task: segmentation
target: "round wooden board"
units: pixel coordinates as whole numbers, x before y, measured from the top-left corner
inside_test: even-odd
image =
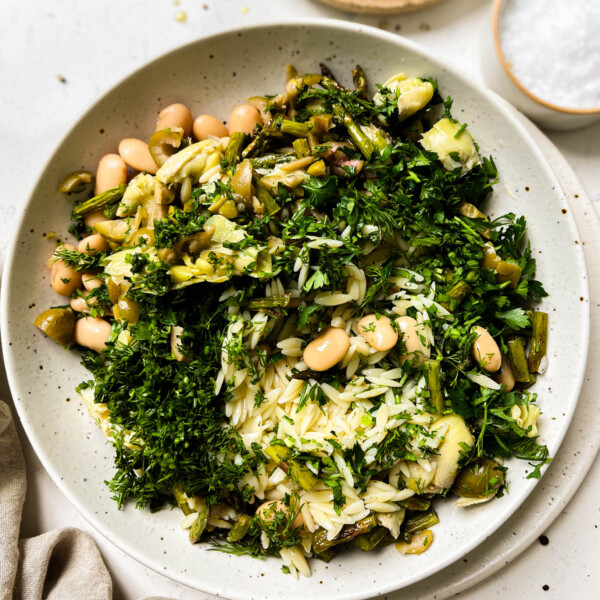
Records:
[[[354,13],[371,14],[395,14],[411,12],[436,4],[443,0],[317,0],[320,2],[339,9]]]

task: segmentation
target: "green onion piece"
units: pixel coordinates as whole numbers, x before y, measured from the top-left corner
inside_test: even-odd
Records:
[[[424,511],[430,509],[430,500],[423,498],[419,496],[413,496],[405,500],[400,502],[400,505],[404,507],[407,511]]]
[[[184,497],[184,493],[182,487],[180,483],[176,483],[174,486],[172,491],[178,506],[186,516],[192,513],[192,511],[188,503],[186,498]]]
[[[270,297],[262,298],[258,298],[254,299],[249,302],[248,307],[252,309],[275,308],[279,307],[283,308],[288,306],[291,298],[290,294],[285,294],[283,295],[275,295]]]
[[[450,302],[441,302],[441,305],[449,311],[454,311],[460,304],[464,300],[471,294],[471,286],[464,281],[457,281],[445,295],[450,298]]]
[[[292,452],[288,447],[280,445],[270,445],[265,451],[270,458],[299,485],[306,491],[310,490],[318,483],[318,479],[310,469],[295,459],[291,459]]]
[[[73,211],[76,216],[82,216],[99,209],[107,205],[120,199],[123,195],[127,186],[126,184],[121,184],[100,194],[88,200],[77,205]]]
[[[357,548],[364,552],[367,552],[371,551],[377,547],[387,535],[387,529],[383,527],[377,527],[370,532],[359,536],[358,536],[352,540],[352,544]]]
[[[353,524],[345,526],[337,537],[332,540],[327,540],[327,531],[323,529],[319,529],[315,532],[313,540],[313,550],[316,554],[320,554],[334,546],[351,541],[354,538],[370,531],[377,525],[375,515],[370,515]]]
[[[284,153],[280,154],[267,154],[259,157],[255,157],[248,159],[252,166],[256,168],[271,168],[280,163],[290,162],[298,157],[293,153]]]
[[[255,186],[256,190],[256,195],[258,199],[264,206],[267,214],[270,216],[277,213],[281,208],[277,203],[266,187],[259,178],[259,177],[254,174],[253,177],[253,182]]]
[[[303,158],[311,155],[309,144],[306,139],[302,138],[297,138],[299,139],[294,140],[293,145],[297,158]]]
[[[225,152],[225,161],[230,165],[236,164],[239,157],[248,138],[248,134],[241,132],[234,132],[231,136]]]
[[[355,89],[359,97],[365,100],[369,100],[368,88],[366,79],[365,74],[361,66],[357,65],[352,72]]]
[[[233,526],[228,535],[228,540],[232,542],[238,542],[245,537],[246,533],[247,534],[252,522],[252,517],[248,515],[242,515],[238,520]]]
[[[198,513],[198,517],[197,517],[191,527],[189,535],[189,539],[192,544],[197,543],[200,539],[206,527],[208,522],[209,512],[209,508],[204,502],[202,507]]]
[[[299,138],[306,138],[311,128],[310,124],[297,122],[295,121],[284,119],[281,123],[281,132]]]
[[[408,534],[412,535],[425,530],[439,523],[439,518],[436,512],[432,507],[430,509],[420,514],[412,516],[405,521],[403,528]]]
[[[427,384],[430,394],[430,402],[435,411],[436,414],[442,414],[445,409],[445,402],[441,382],[440,374],[441,370],[439,361],[435,359],[427,359],[424,364]]]
[[[508,356],[511,368],[516,382],[529,383],[530,381],[530,374],[528,368],[527,361],[523,341],[517,337],[508,341]]]
[[[317,554],[315,554],[315,557],[321,560],[326,563],[330,562],[337,552],[337,550],[333,547],[328,549],[327,549]]]
[[[529,347],[528,366],[529,373],[539,372],[541,362],[547,351],[548,329],[548,314],[540,311],[535,311],[531,317],[532,329],[532,336]]]

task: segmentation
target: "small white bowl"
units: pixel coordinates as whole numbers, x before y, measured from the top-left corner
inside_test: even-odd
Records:
[[[484,80],[487,85],[544,128],[556,130],[569,130],[583,127],[600,118],[600,107],[578,109],[562,107],[548,102],[538,97],[525,87],[511,70],[500,45],[499,26],[501,12],[506,9],[508,3],[503,0],[495,0],[492,15],[492,36],[489,35],[489,30],[485,30],[482,40],[481,49],[481,67]]]

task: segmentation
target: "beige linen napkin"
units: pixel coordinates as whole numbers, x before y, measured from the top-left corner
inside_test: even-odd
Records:
[[[19,531],[26,488],[26,474],[24,460],[10,410],[6,403],[0,401],[0,600],[112,600],[112,582],[99,551],[92,538],[82,531],[74,528],[56,529],[39,536],[19,541]]]

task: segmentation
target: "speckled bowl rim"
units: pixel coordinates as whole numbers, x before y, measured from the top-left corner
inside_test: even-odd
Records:
[[[542,106],[560,113],[572,115],[600,115],[600,107],[579,109],[564,107],[544,100],[530,91],[515,75],[509,65],[502,50],[499,33],[499,28],[500,12],[505,5],[504,0],[495,0],[492,16],[492,30],[495,50],[500,63],[505,73],[516,86],[529,98]]]
[[[7,332],[10,292],[6,282],[11,279],[13,270],[19,267],[16,258],[20,242],[18,235],[27,216],[27,207],[34,191],[42,180],[44,174],[55,154],[79,123],[87,118],[105,98],[128,80],[135,77],[142,71],[180,51],[222,36],[230,36],[277,27],[285,28],[314,27],[326,30],[331,28],[359,35],[366,33],[382,39],[394,47],[407,49],[440,66],[460,84],[473,89],[477,88],[476,84],[456,69],[449,66],[419,45],[400,36],[369,26],[335,19],[319,18],[308,18],[290,22],[272,21],[224,30],[178,46],[155,57],[130,73],[108,89],[85,110],[81,114],[57,144],[44,165],[23,206],[8,253],[0,293],[0,330]],[[79,500],[74,490],[63,484],[61,475],[45,457],[43,446],[34,429],[30,428],[24,417],[24,410],[20,402],[15,402],[15,406],[30,442],[43,465],[63,494],[92,526],[109,541],[142,564],[161,574],[190,587],[219,596],[223,596],[223,589],[204,583],[200,584],[196,578],[164,570],[162,565],[147,557],[142,550],[110,529],[103,520],[96,516],[89,506]],[[461,547],[459,552],[449,552],[447,558],[398,583],[383,584],[378,587],[371,587],[367,592],[359,586],[357,591],[341,592],[333,590],[326,598],[333,600],[362,600],[399,590],[423,580],[455,562],[485,541],[518,510],[519,505],[513,505],[512,509],[491,530],[485,529],[469,543]],[[511,112],[484,89],[479,89],[480,93],[513,127],[522,132],[523,141],[536,159],[548,180],[560,191],[559,183],[541,151]],[[573,380],[571,391],[576,400],[571,403],[554,440],[557,452],[573,417],[585,375],[584,365]],[[17,378],[13,374],[14,366],[10,341],[5,334],[2,338],[2,348],[9,385],[13,396],[18,388]],[[239,587],[235,590],[227,589],[227,597],[233,600],[248,600],[252,592]],[[520,482],[522,486],[521,502],[530,495],[540,480],[527,479]],[[585,275],[585,291],[588,298],[587,267],[583,251],[580,245],[576,251],[577,262]],[[590,335],[588,306],[587,319],[583,338],[578,343],[587,358]],[[577,226],[570,213],[567,221],[571,231],[579,237]]]

